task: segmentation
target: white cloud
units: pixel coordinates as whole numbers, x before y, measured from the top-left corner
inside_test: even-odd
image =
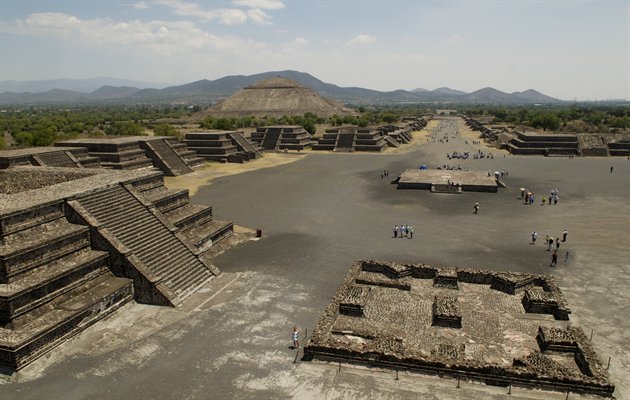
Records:
[[[148,4],[146,2],[142,1],[138,2],[137,2],[132,5],[133,8],[139,10],[143,10],[149,8]]]
[[[173,8],[175,15],[194,17],[209,21],[217,20],[219,23],[227,25],[241,25],[250,20],[255,23],[266,25],[271,24],[271,16],[260,8],[271,9],[272,4],[266,4],[267,2],[261,0],[262,7],[256,8],[252,8],[246,11],[241,9],[235,8],[202,9],[199,4],[180,0],[160,0],[156,3]],[[259,2],[256,1],[248,1],[252,6]],[[268,3],[276,3],[272,1]]]
[[[447,39],[447,43],[450,44],[454,44],[461,43],[463,40],[463,38],[458,35],[453,35]]]
[[[286,43],[282,45],[280,49],[280,53],[291,57],[295,57],[296,53],[299,52],[303,55],[304,48],[308,43],[308,39],[301,37],[296,37],[290,42]]]
[[[232,3],[236,5],[246,7],[260,9],[265,9],[272,10],[281,9],[285,7],[283,1],[279,0],[233,0]]]
[[[137,51],[147,50],[166,55],[178,54],[205,49],[212,49],[234,53],[265,47],[263,43],[247,40],[232,36],[218,36],[202,30],[191,21],[142,21],[138,20],[124,21],[114,21],[108,18],[101,18],[85,20],[63,13],[38,13],[29,15],[24,21],[18,21],[18,28],[22,27],[22,33],[50,37],[56,37],[93,45],[135,47]]]
[[[302,37],[296,37],[293,42],[294,45],[299,46],[303,46],[307,44],[308,44],[308,40]]]
[[[271,23],[271,16],[262,10],[257,8],[255,9],[251,9],[247,11],[247,16],[254,22],[263,25],[270,25]]]
[[[367,34],[359,34],[350,40],[347,44],[350,45],[362,45],[371,43],[375,41],[376,39],[375,37]]]

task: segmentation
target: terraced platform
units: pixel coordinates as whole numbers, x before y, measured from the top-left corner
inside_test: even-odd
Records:
[[[460,193],[463,191],[488,192],[498,192],[498,187],[503,185],[493,177],[487,177],[487,171],[435,170],[407,169],[393,182],[397,184],[397,189],[408,189],[431,190],[432,192],[449,193]]]
[[[168,190],[164,185],[162,173],[152,171],[110,171],[103,169],[19,167],[0,170],[0,367],[19,369],[132,299],[151,304],[176,306],[220,272],[202,256],[215,244],[232,234],[232,222],[213,220],[212,208],[190,204],[187,190]]]
[[[405,264],[368,260],[354,263],[329,306],[325,310],[304,350],[304,359],[340,362],[450,376],[502,386],[514,385],[591,394],[612,397],[614,390],[606,370],[600,363],[590,342],[580,328],[568,323],[570,311],[559,288],[551,276],[438,267],[422,264]]]

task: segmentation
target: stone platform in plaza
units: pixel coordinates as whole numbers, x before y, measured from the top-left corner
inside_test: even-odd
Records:
[[[487,171],[438,170],[407,169],[393,182],[397,184],[397,189],[410,189],[431,190],[432,192],[451,193],[460,193],[463,191],[488,192],[498,192],[498,187],[502,185],[493,177],[488,177]]]
[[[448,376],[503,386],[511,385],[612,396],[614,389],[606,370],[600,363],[591,343],[582,330],[569,322],[570,311],[554,278],[544,275],[438,267],[422,264],[401,264],[371,260],[355,262],[316,327],[304,350],[304,358],[364,365]]]

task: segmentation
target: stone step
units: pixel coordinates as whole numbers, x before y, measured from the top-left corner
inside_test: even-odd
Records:
[[[87,248],[78,251],[45,264],[22,275],[15,282],[8,284],[0,284],[0,324],[6,324],[12,322],[13,327],[19,325],[19,316],[32,309],[41,305],[97,276],[109,271],[107,263],[108,253]]]
[[[183,157],[188,164],[189,165],[194,168],[195,167],[201,166],[206,164],[206,160],[202,158],[197,156],[195,152],[193,155]]]
[[[139,192],[144,192],[164,185],[163,176],[161,173],[156,173],[144,179],[135,181],[131,183],[134,189]]]
[[[183,279],[178,282],[172,282],[171,284],[175,292],[180,298],[185,299],[196,290],[200,286],[211,280],[214,276],[210,271],[206,270],[199,270]]]
[[[188,243],[196,248],[199,253],[206,251],[213,245],[222,240],[230,236],[233,232],[233,223],[228,221],[213,220],[185,229],[181,231],[181,235]]]
[[[156,261],[150,261],[155,266],[154,270],[157,276],[161,278],[171,290],[176,291],[172,286],[172,282],[180,275],[185,274],[189,271],[200,270],[199,268],[196,268],[197,259],[184,254],[179,254],[174,256],[170,255],[167,257],[162,257]]]
[[[124,226],[118,231],[117,238],[122,241],[127,241],[139,243],[143,239],[147,238],[153,240],[154,236],[150,233],[152,228],[155,228],[157,224],[154,220],[146,219],[140,222],[136,221],[135,225],[130,225]]]
[[[180,190],[169,190],[158,198],[154,197],[149,200],[161,211],[159,212],[165,213],[175,209],[189,203],[189,195],[187,189]]]
[[[113,277],[110,273],[98,277],[44,305],[46,311],[25,325],[13,330],[0,328],[0,366],[15,370],[20,369],[42,355],[85,329],[92,324],[108,315],[133,298],[133,288],[130,279]]]
[[[89,152],[90,156],[99,158],[103,162],[119,163],[141,159],[147,159],[146,154],[144,150],[137,147],[134,148],[116,152]]]
[[[90,245],[89,228],[85,226],[71,224],[64,219],[60,219],[16,234],[21,240],[14,240],[17,238],[6,237],[4,245],[0,246],[0,283],[12,283],[22,274],[38,266]]]
[[[200,224],[212,219],[212,207],[208,207],[199,205],[194,205],[189,203],[165,214],[168,220],[180,229],[184,229],[195,224]]]
[[[121,162],[106,162],[104,161],[100,163],[104,168],[108,168],[112,169],[123,170],[136,169],[149,168],[153,167],[153,163],[151,159],[144,157],[145,158],[140,158],[132,160]]]

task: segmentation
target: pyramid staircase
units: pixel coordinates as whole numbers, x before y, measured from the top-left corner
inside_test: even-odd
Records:
[[[168,223],[157,208],[172,210],[184,204],[184,193],[177,192],[161,197],[153,204],[138,196],[131,185],[115,185],[115,186],[81,197],[70,203],[75,210],[86,222],[100,230],[101,240],[108,241],[108,247],[118,253],[123,261],[114,266],[120,274],[132,278],[137,291],[135,299],[154,304],[177,305],[218,273],[216,267],[205,263],[199,259],[193,250],[174,233],[178,230]],[[154,191],[162,191],[161,187],[155,187]]]
[[[281,132],[281,128],[269,128],[266,133],[261,144],[262,148],[266,150],[277,150]]]
[[[355,132],[351,133],[339,133],[336,145],[334,151],[339,152],[350,152],[354,151]]]
[[[232,235],[233,231],[233,222],[218,220],[213,218],[212,207],[190,204],[188,190],[169,190],[164,185],[161,174],[155,174],[138,181],[132,182],[133,190],[143,199],[163,215],[165,221],[173,227],[172,229],[179,238],[186,243],[194,254],[201,256],[213,246]]]
[[[243,136],[242,132],[238,131],[232,131],[228,135],[236,145],[239,149],[240,152],[247,154],[249,160],[259,158],[263,156],[260,150],[249,141]]]
[[[163,139],[145,141],[141,142],[147,154],[158,168],[168,176],[178,176],[192,172],[193,170],[171,146],[167,140]]]
[[[0,216],[0,367],[17,370],[109,314],[133,298],[133,286],[129,279],[114,276],[109,268],[109,253],[92,249],[89,228],[71,223],[65,217],[63,199]]]
[[[311,145],[312,136],[302,126],[296,125],[281,125],[279,126],[271,126],[259,127],[252,133],[251,138],[253,142],[258,143],[266,150],[283,150],[283,149],[300,151]]]

